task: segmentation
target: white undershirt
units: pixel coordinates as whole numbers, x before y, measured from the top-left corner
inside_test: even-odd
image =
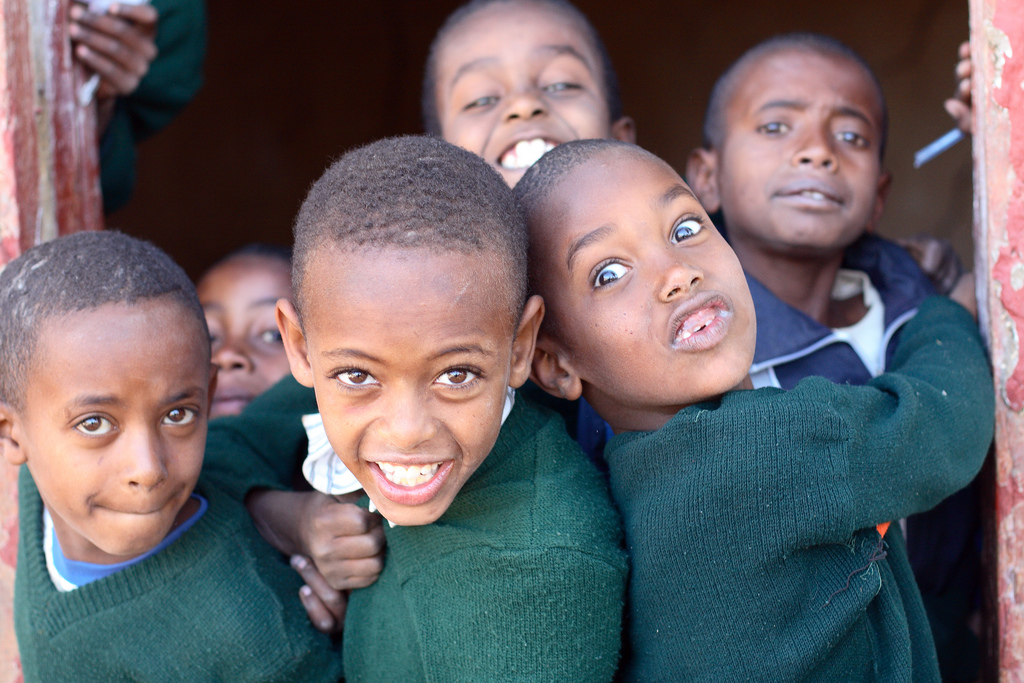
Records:
[[[873,377],[883,374],[885,363],[885,351],[883,344],[885,333],[885,308],[879,294],[872,284],[867,274],[860,271],[839,269],[832,289],[831,298],[836,301],[845,300],[861,294],[867,312],[859,321],[850,326],[832,329],[835,335],[850,345]]]

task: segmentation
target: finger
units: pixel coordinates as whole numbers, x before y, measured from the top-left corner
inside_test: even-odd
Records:
[[[335,564],[345,560],[364,559],[382,555],[386,541],[382,528],[376,527],[368,533],[348,536],[322,535],[314,535],[309,545],[309,551],[318,566],[322,567],[325,562]]]
[[[971,55],[970,46],[970,41],[963,41],[958,48],[958,54],[961,59],[969,59]]]
[[[124,50],[136,53],[150,61],[156,56],[155,35],[155,24],[138,24],[116,16],[81,11],[72,13],[71,34],[75,39],[75,26],[80,30],[85,30],[99,34],[121,45]]]
[[[311,588],[323,605],[335,616],[343,614],[345,605],[345,598],[344,594],[334,589],[321,574],[313,563],[301,555],[296,555],[291,558],[291,566],[300,574],[307,586]]]
[[[138,25],[151,26],[155,27],[158,19],[158,11],[152,5],[148,4],[133,5],[116,3],[111,6],[107,12],[111,15],[116,16],[129,21]]]
[[[383,569],[383,562],[378,558],[370,558],[361,560],[348,560],[334,565],[326,564],[321,566],[323,577],[328,584],[336,590],[341,591],[365,587],[375,582]]]
[[[972,63],[968,60],[958,62],[955,68],[955,75],[958,80],[969,79],[973,73]]]
[[[125,95],[131,94],[138,86],[142,76],[125,70],[122,66],[114,62],[85,45],[78,45],[75,49],[75,56],[84,64],[93,71],[99,74],[103,82],[108,83],[114,90],[116,94]]]
[[[317,534],[325,536],[354,536],[368,533],[373,529],[381,525],[381,517],[355,505],[346,503],[331,503],[321,507],[313,516],[312,524]]]
[[[309,619],[312,624],[317,630],[327,634],[333,633],[337,628],[339,623],[328,609],[324,605],[309,586],[304,585],[299,592],[300,600],[306,610]]]
[[[124,71],[141,76],[146,73],[150,62],[155,55],[155,48],[151,45],[147,48],[125,43],[111,37],[78,24],[72,24],[69,29],[69,33],[76,46],[85,46],[105,59],[115,64]]]

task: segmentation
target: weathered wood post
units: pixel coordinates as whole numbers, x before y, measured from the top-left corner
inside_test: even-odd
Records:
[[[34,244],[71,232],[102,228],[102,211],[98,179],[98,165],[94,107],[81,104],[76,96],[85,75],[73,65],[67,31],[69,0],[0,0],[0,267]],[[13,585],[18,533],[16,470],[0,460],[0,683],[22,679],[13,629]]]
[[[990,341],[997,397],[996,452],[995,531],[997,540],[995,568],[997,615],[989,615],[989,633],[996,635],[989,653],[998,657],[999,681],[1024,681],[1024,219],[1024,4],[1013,0],[970,0],[972,59],[974,66],[975,239],[979,308],[982,327]]]

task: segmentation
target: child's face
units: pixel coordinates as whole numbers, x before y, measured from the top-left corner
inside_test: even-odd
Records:
[[[443,138],[483,157],[500,172],[508,184],[513,187],[528,167],[553,146],[566,141],[589,138],[614,138],[633,141],[633,122],[626,118],[611,122],[604,90],[602,66],[599,56],[576,20],[553,8],[528,2],[490,5],[471,15],[452,31],[437,54],[436,102]]]
[[[518,330],[514,327],[500,258],[490,253],[439,253],[425,249],[358,249],[348,252],[325,246],[311,257],[304,280],[312,284],[302,310],[301,329],[294,308],[286,302],[279,303],[278,316],[295,378],[314,388],[330,444],[384,516],[394,524],[426,525],[440,517],[492,448],[498,436],[508,386],[518,387],[527,379],[533,346],[543,307],[538,297],[530,299]]]
[[[24,409],[18,412],[0,405],[0,443],[9,462],[27,464],[53,522],[63,553],[71,559],[102,564],[122,562],[152,549],[184,518],[203,460],[209,402],[215,375],[207,359],[202,331],[196,319],[178,303],[162,297],[136,304],[110,304],[44,322],[27,379]]]
[[[548,195],[531,218],[531,252],[539,293],[544,297],[554,333],[541,332],[534,364],[534,380],[551,392],[575,399],[581,393],[616,430],[655,430],[685,406],[721,395],[746,380],[755,345],[755,318],[749,291],[738,261],[680,177],[664,163],[629,152],[618,151],[602,153],[569,172]]]
[[[848,60],[802,50],[786,50],[766,57],[743,74],[725,111],[725,132],[719,149],[694,152],[687,173],[699,198],[711,212],[721,207],[731,241],[741,255],[753,250],[773,255],[830,256],[839,253],[875,224],[881,215],[890,176],[882,172],[880,154],[882,112],[876,87],[861,67]]]
[[[290,265],[282,260],[259,256],[243,256],[228,261],[209,271],[200,281],[197,288],[210,332],[214,364],[218,367],[218,382],[210,412],[211,417],[238,414],[253,399],[289,373],[289,365],[275,317],[277,299],[291,297]]]

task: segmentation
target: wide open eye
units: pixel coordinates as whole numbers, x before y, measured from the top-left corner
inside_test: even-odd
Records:
[[[435,380],[438,384],[457,387],[467,385],[479,376],[477,373],[466,368],[453,368],[444,372]]]
[[[676,225],[673,229],[669,240],[674,244],[681,242],[698,234],[704,228],[699,220],[691,218],[683,220]]]
[[[106,418],[99,416],[89,416],[84,419],[75,425],[75,429],[81,433],[91,436],[99,436],[109,434],[113,429],[113,424]]]
[[[594,288],[598,288],[612,283],[623,277],[628,272],[629,268],[621,263],[609,263],[600,269],[596,274],[593,283]]]
[[[195,421],[197,414],[194,410],[187,408],[179,407],[171,410],[166,414],[162,421],[163,424],[173,426],[182,426],[190,424]]]
[[[337,380],[346,386],[359,388],[362,387],[379,385],[379,382],[371,375],[365,371],[357,369],[349,369],[341,372],[335,376]]]

